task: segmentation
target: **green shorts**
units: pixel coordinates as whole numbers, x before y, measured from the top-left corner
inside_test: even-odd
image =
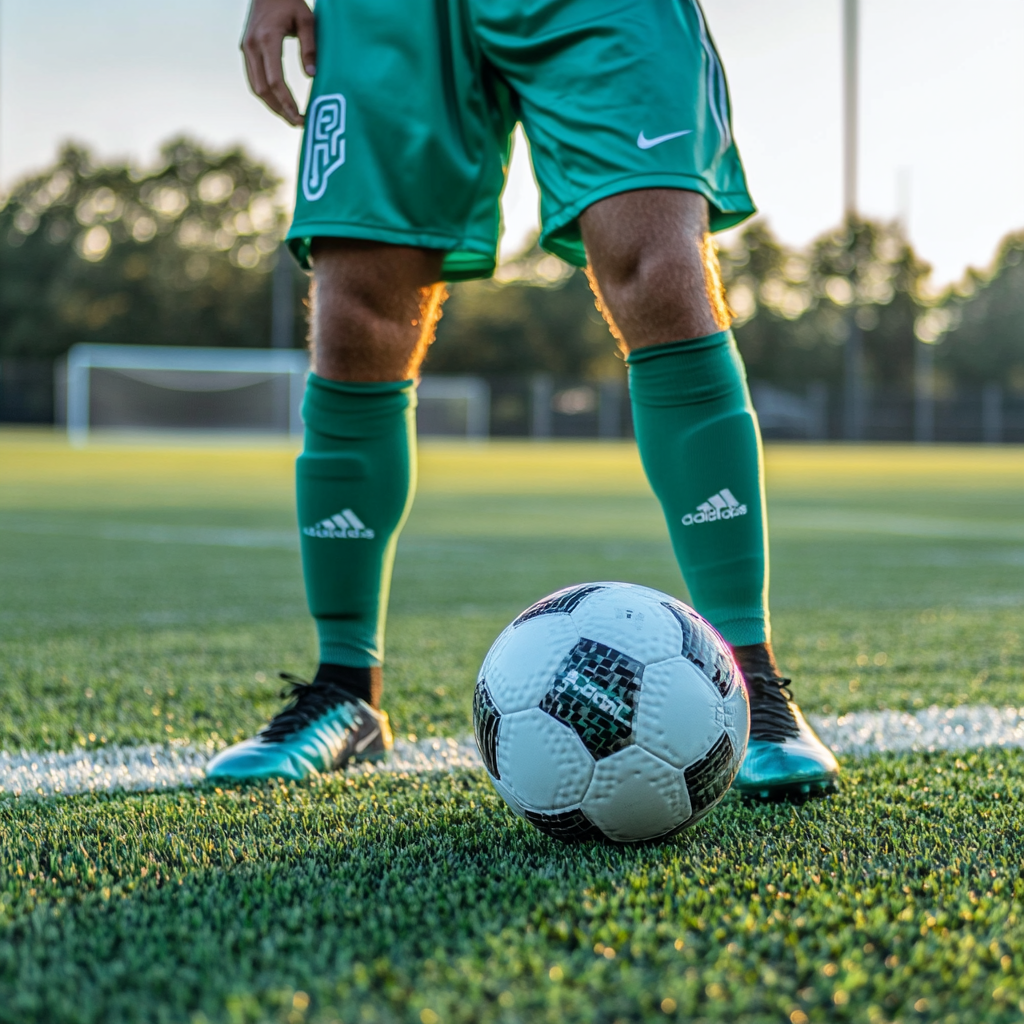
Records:
[[[523,123],[541,192],[542,248],[579,267],[587,264],[577,216],[592,203],[618,193],[643,188],[679,188],[702,193],[710,203],[712,231],[731,227],[755,212],[731,129],[730,105],[724,73],[697,0],[317,0],[318,66],[306,119],[295,216],[287,239],[303,264],[314,236],[346,237],[443,250],[446,281],[489,276],[494,270],[500,223],[499,199],[507,166],[510,137],[517,120]]]

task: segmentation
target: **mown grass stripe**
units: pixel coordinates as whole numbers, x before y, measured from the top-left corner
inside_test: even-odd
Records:
[[[204,778],[205,764],[214,751],[214,744],[199,745],[180,741],[165,744],[113,745],[89,749],[76,748],[68,753],[49,751],[11,753],[0,751],[0,791],[21,795],[45,795],[124,790],[148,790],[190,785]],[[931,707],[914,713],[891,711],[853,713],[837,717],[808,716],[815,728],[836,753],[862,757],[881,752],[956,750],[991,747],[1024,747],[1024,708],[997,708],[985,705],[966,705],[954,708]],[[354,765],[349,771],[361,774],[443,771],[483,767],[472,736],[457,738],[433,738],[414,741],[399,739],[386,763]]]
[[[1024,542],[1024,524],[1014,521],[956,519],[952,518],[879,512],[874,510],[833,508],[826,507],[802,509],[789,507],[782,503],[771,514],[772,529],[799,530],[812,530],[845,533],[862,533],[919,538],[1011,542]]]
[[[983,521],[824,507],[810,509],[789,507],[783,502],[773,509],[770,526],[777,531],[806,530],[944,540],[973,540],[993,542],[1024,542],[1024,526],[1017,522],[988,519]],[[34,535],[59,535],[120,542],[285,550],[298,550],[298,533],[292,529],[269,529],[207,525],[139,524],[120,521],[42,522],[22,516],[0,513],[0,528],[11,533]],[[483,534],[495,530],[508,532],[508,523],[484,523]]]
[[[295,530],[207,526],[152,525],[118,522],[43,523],[15,517],[0,517],[0,528],[7,532],[23,534],[69,536],[119,542],[124,542],[286,550],[298,550],[298,536]]]

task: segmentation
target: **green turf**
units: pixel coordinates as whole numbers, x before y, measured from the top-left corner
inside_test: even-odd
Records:
[[[1008,753],[847,761],[841,795],[826,804],[749,808],[732,798],[693,833],[654,848],[562,847],[511,820],[479,773],[125,796],[0,800],[0,1022],[353,1022],[729,1020],[1018,1021],[1024,965],[1019,844],[1024,754]],[[171,737],[220,742],[253,732],[277,706],[277,669],[309,672],[316,652],[294,550],[289,450],[101,447],[77,453],[39,435],[1,433],[0,446],[0,750],[147,741]],[[848,448],[769,448],[774,615],[778,650],[805,710],[821,712],[973,702],[1024,705],[1024,451]],[[420,495],[400,550],[393,595],[386,705],[403,734],[465,733],[474,671],[493,637],[520,608],[558,586],[589,579],[624,578],[684,594],[658,512],[628,445],[427,446]]]
[[[0,1022],[227,1021],[344,1022],[681,1021],[1018,1021],[1024,1001],[1024,883],[1020,876],[1024,754],[880,758],[849,766],[841,796],[815,805],[750,807],[731,797],[690,835],[656,847],[561,846],[513,819],[479,774],[261,786],[238,790],[0,802]]]
[[[40,439],[7,434],[0,449],[0,566],[0,628],[6,641],[0,671],[0,749],[181,738],[218,741],[252,733],[277,705],[277,671],[311,672],[316,650],[306,611],[295,550],[289,450],[143,449],[108,447],[77,454]],[[1024,703],[1021,614],[1024,586],[1024,453],[1012,451],[991,466],[967,449],[940,452],[923,469],[913,453],[881,450],[866,469],[856,461],[856,448],[769,451],[773,552],[773,602],[777,649],[806,711],[830,712],[985,701],[999,705]],[[685,596],[656,503],[646,489],[633,452],[624,446],[563,445],[540,451],[519,444],[487,448],[427,447],[421,492],[400,546],[389,630],[387,705],[398,731],[419,735],[464,733],[476,667],[494,636],[518,610],[560,585],[601,578],[634,580]],[[868,529],[887,517],[968,533],[989,523],[997,539],[809,529],[799,523],[835,515],[861,516]]]

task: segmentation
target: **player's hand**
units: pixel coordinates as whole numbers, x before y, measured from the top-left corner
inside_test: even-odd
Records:
[[[314,15],[304,0],[252,0],[241,46],[245,57],[247,77],[253,92],[263,100],[269,108],[296,127],[303,125],[304,119],[284,78],[282,62],[283,41],[287,37],[298,37],[302,62],[305,72],[312,77],[316,70],[316,48]]]

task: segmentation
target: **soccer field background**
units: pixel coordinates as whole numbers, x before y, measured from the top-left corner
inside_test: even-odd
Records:
[[[176,738],[227,740],[252,732],[277,706],[277,670],[308,674],[315,668],[315,637],[303,598],[293,506],[291,447],[104,445],[75,450],[45,435],[9,432],[0,443],[0,554],[6,585],[0,589],[0,622],[5,637],[0,711],[0,742],[4,750]],[[1014,448],[871,448],[775,446],[767,450],[772,555],[772,601],[777,651],[805,710],[828,713],[870,708],[914,709],[933,703],[1022,704],[1021,608],[1024,603],[1024,451]],[[632,444],[434,444],[422,446],[419,494],[399,547],[391,604],[386,701],[398,731],[420,735],[465,733],[474,674],[492,639],[520,609],[560,586],[597,579],[634,581],[686,597],[658,505],[648,489]]]
[[[54,797],[0,796],[0,1021],[455,1021],[700,1019],[738,1021],[1019,1020],[1024,989],[1024,882],[1021,877],[1022,753],[997,750],[847,758],[841,794],[827,803],[748,807],[732,796],[693,832],[654,848],[560,847],[509,816],[481,772],[337,777],[304,784]],[[0,431],[0,751],[37,751],[178,740],[214,746],[254,732],[278,706],[276,671],[312,672],[316,652],[299,573],[292,490],[294,450],[284,444],[103,441],[77,451],[46,432]],[[770,446],[767,453],[776,649],[804,710],[823,714],[966,704],[1024,705],[1024,450],[1013,448]],[[460,736],[467,733],[474,673],[492,639],[519,609],[561,585],[596,579],[627,579],[685,596],[659,511],[628,443],[430,443],[421,447],[419,496],[399,548],[391,605],[385,703],[401,736]]]

